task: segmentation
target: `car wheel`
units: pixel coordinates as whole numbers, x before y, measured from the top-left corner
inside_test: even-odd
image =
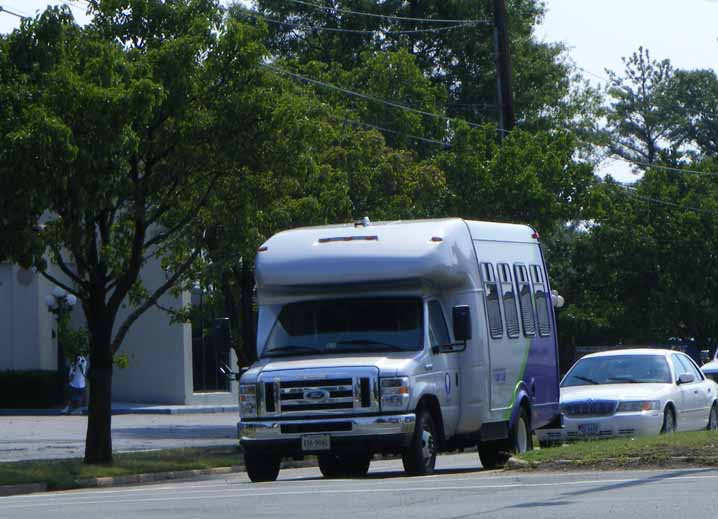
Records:
[[[435,468],[435,463],[438,450],[438,437],[436,427],[433,419],[429,411],[425,409],[417,413],[417,419],[415,427],[415,432],[411,444],[406,448],[402,454],[403,465],[406,473],[412,475],[429,475],[433,473]]]
[[[532,437],[529,422],[528,413],[524,407],[520,408],[516,424],[511,430],[508,440],[480,443],[478,447],[479,458],[483,467],[489,469],[497,468],[506,464],[512,453],[524,453],[533,449]]]
[[[280,471],[281,457],[273,454],[260,451],[249,450],[245,450],[244,454],[245,466],[248,477],[253,482],[267,482],[276,480]]]
[[[675,432],[675,427],[676,425],[675,420],[675,416],[673,410],[669,407],[667,407],[664,412],[663,427],[662,425],[661,434],[671,434]]]
[[[478,450],[479,458],[483,468],[488,469],[493,469],[499,467],[503,467],[507,462],[510,457],[510,453],[504,440],[500,442],[490,442],[480,443],[478,446]]]
[[[714,404],[711,408],[709,415],[708,425],[707,426],[707,430],[711,430],[713,431],[718,429],[718,407]]]
[[[532,441],[532,437],[529,424],[528,414],[524,408],[520,408],[518,419],[512,435],[512,451],[515,453],[525,453],[533,449]]]

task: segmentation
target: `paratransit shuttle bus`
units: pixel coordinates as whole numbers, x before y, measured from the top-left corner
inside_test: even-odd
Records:
[[[241,377],[239,439],[244,450],[248,475],[252,481],[269,481],[277,478],[282,457],[317,455],[323,476],[365,476],[374,453],[400,453],[407,474],[432,474],[438,453],[477,445],[481,464],[490,468],[505,463],[511,452],[530,450],[532,430],[559,424],[559,379],[556,330],[551,292],[538,234],[529,226],[448,219],[372,223],[367,218],[354,224],[295,229],[277,234],[260,246],[256,261],[256,282],[259,307],[257,342],[258,361]]]

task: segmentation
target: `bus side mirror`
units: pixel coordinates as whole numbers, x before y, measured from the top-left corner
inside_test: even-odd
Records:
[[[452,311],[453,329],[454,337],[457,342],[466,342],[472,338],[471,316],[470,307],[467,305],[461,305],[459,306],[453,306]]]

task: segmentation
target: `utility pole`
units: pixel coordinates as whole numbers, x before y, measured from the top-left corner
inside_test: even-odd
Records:
[[[515,124],[515,118],[512,79],[512,70],[508,36],[506,7],[505,0],[494,0],[494,38],[496,57],[497,79],[497,93],[500,116],[499,126],[502,139],[506,136],[506,132],[512,130]]]

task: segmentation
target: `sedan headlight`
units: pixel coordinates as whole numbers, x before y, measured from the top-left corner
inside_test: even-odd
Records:
[[[257,417],[257,384],[241,384],[239,388],[239,399],[240,417]]]
[[[395,410],[402,411],[407,409],[410,401],[409,377],[398,377],[396,378],[387,378],[381,379],[380,387],[381,397],[381,411],[393,411]]]
[[[654,401],[647,400],[643,401],[626,401],[620,402],[618,407],[617,412],[621,413],[636,412],[643,412],[660,410],[661,405],[660,401]]]

